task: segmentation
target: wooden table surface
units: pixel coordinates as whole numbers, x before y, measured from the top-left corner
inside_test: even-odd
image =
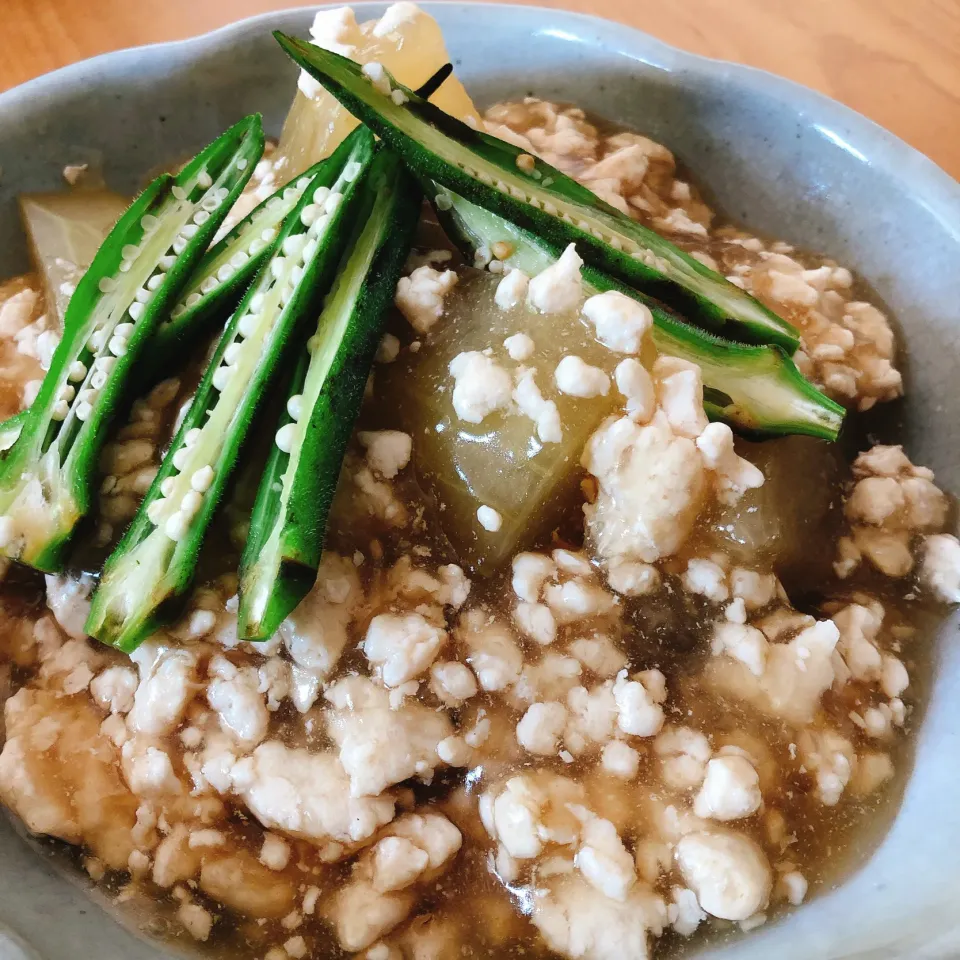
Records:
[[[960,0],[530,0],[547,7],[585,10],[638,27],[675,45],[699,53],[758,66],[818,89],[866,114],[927,154],[954,176],[960,177]],[[74,61],[116,48],[186,37],[253,14],[297,5],[296,0],[0,0],[0,91]]]

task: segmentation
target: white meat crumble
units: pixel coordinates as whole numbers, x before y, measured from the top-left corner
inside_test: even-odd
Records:
[[[926,630],[914,612],[960,601],[960,544],[950,531],[948,499],[898,445],[864,449],[825,494],[843,505],[813,531],[778,506],[805,493],[764,466],[797,446],[819,462],[838,458],[822,442],[772,440],[764,459],[704,414],[700,367],[655,352],[649,309],[617,293],[586,295],[574,245],[538,277],[411,260],[343,473],[316,587],[268,643],[238,642],[236,574],[224,571],[195,589],[181,618],[126,657],[83,636],[92,579],[78,574],[46,577],[44,603],[19,603],[11,580],[0,613],[0,693],[5,699],[0,798],[33,832],[78,846],[84,871],[120,901],[159,902],[183,939],[232,944],[235,957],[278,960],[349,955],[372,960],[434,960],[463,956],[556,956],[582,960],[645,960],[666,931],[679,938],[756,926],[832,879],[829,851],[875,811],[901,760]],[[857,411],[902,394],[893,332],[880,310],[856,296],[854,277],[842,267],[719,225],[665,148],[635,132],[601,133],[580,110],[530,99],[488,110],[486,127],[574,175],[615,206],[661,231],[792,321],[802,331],[801,367],[830,394]],[[535,458],[577,439],[569,470],[583,478],[562,520],[513,551],[491,578],[467,573],[444,534],[445,514],[462,513],[480,545],[514,535],[517,519],[497,503],[460,489],[458,503],[424,491],[440,423],[488,437],[510,429]],[[151,482],[183,399],[179,380],[167,380],[139,400],[103,457],[98,544],[114,542]],[[0,287],[0,358],[23,406],[55,342],[33,283]],[[437,360],[436,345],[474,298],[498,333]],[[443,407],[442,418],[389,402],[391,377]],[[812,545],[820,580],[812,593],[785,559]],[[763,550],[740,549],[758,523],[779,524]],[[543,337],[544,323],[576,325],[581,340]],[[243,525],[229,509],[230,534],[243,543]],[[340,44],[357,27],[340,19]]]

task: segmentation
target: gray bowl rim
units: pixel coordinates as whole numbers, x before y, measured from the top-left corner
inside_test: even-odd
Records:
[[[670,44],[636,28],[593,15],[532,5],[479,2],[475,0],[425,0],[417,5],[428,11],[444,8],[478,9],[501,16],[549,14],[548,32],[576,42],[591,42],[609,49],[619,57],[638,60],[673,74],[691,74],[734,89],[763,90],[769,98],[780,99],[800,116],[811,119],[838,147],[877,167],[896,180],[907,183],[913,196],[960,241],[960,183],[931,159],[876,122],[823,93],[760,68],[692,53]],[[248,17],[196,36],[111,51],[64,66],[0,93],[0,113],[28,107],[36,99],[78,86],[86,76],[103,72],[123,73],[145,57],[161,60],[173,50],[190,52],[198,60],[211,50],[230,45],[234,38],[278,18],[311,14],[321,9],[345,5],[336,3],[287,8]],[[358,11],[380,7],[383,3],[364,0],[349,5]]]

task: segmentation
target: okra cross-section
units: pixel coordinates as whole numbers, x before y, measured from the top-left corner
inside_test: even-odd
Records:
[[[802,376],[792,361],[777,346],[754,346],[729,342],[685,323],[657,303],[594,268],[582,267],[583,287],[587,296],[614,289],[646,304],[653,315],[652,337],[659,352],[694,362],[701,368],[704,385],[704,408],[711,419],[724,421],[742,434],[760,436],[803,434],[830,440],[837,439],[845,413],[843,407],[826,397]],[[491,260],[493,250],[506,251],[501,262],[504,269],[518,268],[533,277],[556,261],[561,251],[491,212],[435,184],[426,185],[441,224],[469,261],[480,265]]]
[[[241,220],[205,253],[169,314],[157,327],[151,351],[151,367],[160,369],[192,347],[228,309],[233,308],[247,286],[270,253],[279,235],[282,223],[300,201],[305,190],[319,171],[321,164],[317,164],[279,188]]]
[[[405,160],[408,166],[422,178],[430,178],[557,245],[575,242],[585,261],[675,307],[692,321],[736,340],[757,343],[776,343],[792,354],[799,342],[798,331],[755,299],[653,231],[637,223],[552,166],[514,146],[466,125],[395,81],[379,63],[360,66],[349,59],[276,32],[277,39],[291,57]]]
[[[223,219],[240,194],[263,150],[264,141],[259,116],[250,116],[233,127],[188,163],[176,177],[162,175],[150,184],[115,225],[76,289],[64,319],[64,332],[37,397],[23,419],[20,433],[9,448],[0,452],[0,552],[44,571],[58,570],[77,524],[90,508],[98,460],[110,423],[131,387],[134,369],[161,318],[171,309]]]
[[[175,612],[179,599],[190,587],[205,534],[265,394],[282,374],[287,359],[305,342],[333,276],[348,233],[345,224],[353,221],[357,187],[375,153],[373,136],[361,127],[324,163],[285,222],[272,253],[227,324],[190,407],[153,484],[121,542],[106,561],[86,626],[88,634],[129,652]]]
[[[364,196],[350,248],[345,253],[337,279],[301,359],[256,500],[240,572],[239,636],[249,640],[267,640],[313,586],[321,558],[326,522],[346,450],[382,330],[386,308],[390,305],[419,217],[422,195],[415,181],[395,155],[383,150],[375,161],[362,188]]]

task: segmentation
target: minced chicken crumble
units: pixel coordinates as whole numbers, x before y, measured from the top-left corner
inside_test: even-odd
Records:
[[[911,673],[924,638],[915,610],[960,601],[960,544],[949,532],[948,499],[898,446],[860,451],[828,525],[833,569],[799,610],[777,573],[777,552],[744,556],[724,534],[758,510],[768,477],[725,425],[706,421],[699,368],[654,352],[648,310],[616,293],[585,299],[573,246],[536,278],[498,269],[495,250],[483,274],[437,250],[413,263],[397,289],[398,319],[382,342],[364,413],[344,470],[316,587],[270,642],[257,645],[236,640],[236,576],[216,572],[193,596],[181,619],[127,657],[83,637],[90,576],[46,577],[46,602],[30,607],[10,584],[1,639],[6,741],[0,759],[0,798],[34,832],[78,845],[85,871],[122,901],[155,901],[178,922],[175,936],[230,945],[233,955],[269,960],[350,955],[376,960],[528,955],[624,960],[650,957],[657,939],[753,928],[825,878],[831,811],[842,810],[845,830],[868,816],[891,779],[911,710]],[[881,310],[855,297],[852,273],[835,263],[719,225],[665,147],[633,132],[601,132],[580,110],[529,99],[489,109],[486,127],[579,178],[607,201],[670,237],[793,322],[803,334],[798,363],[830,395],[859,411],[902,394],[893,332]],[[416,470],[422,426],[377,403],[380,375],[429,363],[433,340],[478,284],[511,331],[483,348],[456,353],[438,390],[449,422],[476,425],[516,418],[543,449],[570,436],[573,410],[596,421],[580,451],[583,491],[570,510],[583,541],[549,534],[490,579],[468,576],[452,555],[437,518],[449,506],[423,493]],[[188,390],[169,379],[138,400],[103,460],[98,544],[115,539],[149,485]],[[30,280],[2,287],[0,342],[7,414],[28,402],[57,339]],[[525,315],[581,316],[593,346],[555,362],[522,322]],[[505,520],[493,503],[470,507],[485,532],[495,535]]]

